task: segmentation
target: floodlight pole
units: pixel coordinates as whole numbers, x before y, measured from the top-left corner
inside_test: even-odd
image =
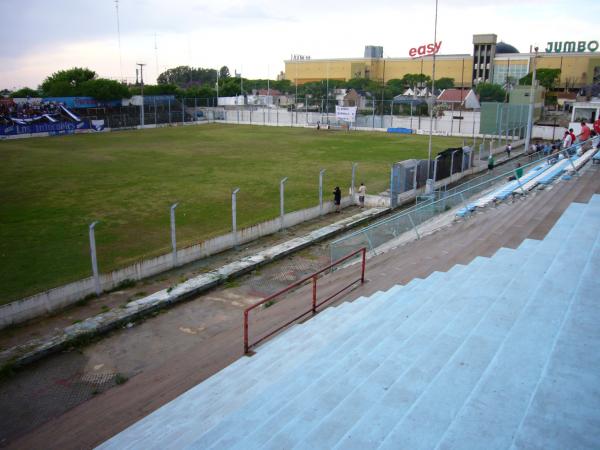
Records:
[[[429,133],[428,154],[427,177],[427,189],[432,189],[429,184],[430,184],[430,167],[431,163],[432,143],[433,114],[435,102],[435,79],[436,57],[436,53],[433,53],[432,76],[432,96],[430,104],[430,128]],[[438,0],[436,0],[435,5],[435,11],[434,34],[434,45],[438,44],[437,43],[437,27],[438,5]]]
[[[323,215],[323,176],[326,171],[326,169],[321,169],[319,173],[319,199],[320,215]]]
[[[177,257],[176,234],[175,211],[175,210],[179,203],[174,203],[170,208],[170,220],[171,230],[172,252],[172,262],[174,268],[177,264]]]
[[[237,247],[238,245],[237,228],[237,193],[239,192],[240,188],[235,188],[232,192],[232,231],[234,243],[234,247],[238,248]]]
[[[136,63],[136,65],[140,66],[140,72],[141,94],[141,104],[140,119],[140,123],[141,127],[144,127],[145,123],[144,110],[144,96],[143,91],[144,87],[143,74],[143,67],[147,64],[143,63]]]
[[[101,293],[101,289],[98,270],[97,257],[96,253],[95,232],[95,227],[98,221],[93,221],[89,226],[89,236],[91,259],[95,292],[98,297]]]
[[[285,177],[280,180],[280,230],[284,230],[284,218],[285,214],[284,201],[284,195],[285,183],[287,182],[288,178],[289,177]]]
[[[533,116],[535,100],[536,69],[536,64],[538,53],[538,49],[537,45],[534,49],[535,50],[535,54],[533,62],[533,67],[532,80],[530,92],[530,98],[527,124],[525,144],[525,152],[527,152],[529,148],[532,135]]]

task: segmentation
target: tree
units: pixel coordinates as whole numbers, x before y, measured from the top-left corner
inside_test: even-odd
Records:
[[[484,83],[479,83],[476,87],[476,92],[478,95],[481,102],[504,102],[506,94],[506,92],[501,86],[496,84],[488,83],[482,82]]]
[[[86,68],[75,68],[59,71],[46,78],[42,84],[41,87],[44,96],[54,97],[67,96],[78,96],[83,95],[81,88],[82,84],[97,77],[96,72]]]
[[[93,97],[95,99],[100,101],[117,100],[131,97],[129,90],[125,85],[114,80],[100,78],[96,79],[88,80],[82,83],[80,89],[81,95]]]
[[[540,85],[544,87],[549,91],[553,90],[560,78],[561,70],[559,69],[553,69],[541,68],[536,71],[536,79],[538,80]],[[519,80],[519,85],[531,85],[532,81],[532,73],[530,72]]]
[[[28,87],[24,87],[24,88],[18,90],[11,93],[10,92],[10,97],[15,98],[17,98],[39,97],[40,93],[36,90],[32,89]]]
[[[410,87],[412,90],[416,87],[426,87],[431,85],[431,79],[428,75],[422,74],[405,74],[402,79],[402,81],[406,87]]]
[[[157,82],[159,85],[170,84],[183,88],[208,84],[213,86],[217,79],[217,71],[213,69],[197,68],[193,68],[189,66],[179,66],[168,70],[158,75]]]
[[[179,95],[182,93],[181,89],[177,86],[173,84],[159,84],[157,85],[144,85],[144,96],[163,95]],[[141,95],[141,86],[134,86],[129,88],[131,95]]]
[[[437,80],[436,79],[435,83],[436,90],[439,89],[441,90],[453,88],[454,86],[454,78],[444,77]]]
[[[227,66],[222,66],[219,71],[219,77],[222,79],[226,79],[230,78],[230,72]]]

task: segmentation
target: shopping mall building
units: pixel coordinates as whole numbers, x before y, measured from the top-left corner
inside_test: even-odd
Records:
[[[366,46],[364,58],[344,59],[317,59],[296,55],[285,61],[285,78],[299,84],[327,79],[348,80],[352,78],[366,78],[381,81],[400,79],[406,74],[422,73],[432,77],[433,59],[432,52],[436,51],[436,79],[444,77],[453,78],[457,87],[470,87],[480,82],[490,82],[504,85],[509,81],[513,83],[528,73],[536,56],[535,52],[521,53],[514,47],[503,42],[498,42],[495,34],[473,35],[473,54],[445,55],[441,54],[441,46],[437,48],[432,44],[411,48],[407,57],[397,58],[383,58],[383,47]],[[559,88],[572,90],[600,82],[600,54],[598,41],[567,41],[563,42],[549,42],[537,51],[537,68],[561,69]]]

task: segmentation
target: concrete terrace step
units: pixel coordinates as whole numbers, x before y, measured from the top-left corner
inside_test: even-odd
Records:
[[[281,399],[292,395],[294,389],[301,388],[305,379],[307,385],[312,378],[320,376],[323,371],[323,367],[327,365],[327,360],[331,361],[349,354],[356,354],[356,348],[364,336],[376,329],[377,322],[373,320],[385,310],[388,315],[393,308],[404,308],[403,312],[408,308],[414,308],[419,306],[409,297],[408,305],[401,300],[405,294],[402,290],[396,293],[391,289],[388,296],[383,297],[377,310],[366,316],[368,320],[349,329],[345,335],[340,337],[338,341],[332,342],[330,346],[321,350],[319,354],[314,355],[312,359],[304,364],[300,372],[290,372],[287,378],[271,385],[270,389],[239,411],[235,416],[241,419],[247,418],[256,419],[261,413],[267,409],[267,404],[274,398]],[[223,426],[221,424],[208,433],[199,441],[194,443],[194,447],[207,448],[210,442],[220,438]],[[435,273],[427,279],[432,278],[432,285],[442,280],[446,274],[442,273]],[[190,436],[181,436],[182,445]],[[395,295],[394,301],[384,301],[388,298]],[[289,378],[293,378],[293,383],[288,382]],[[247,415],[247,411],[252,411],[251,415]],[[325,355],[323,362],[321,355]],[[415,295],[414,289],[411,296]],[[238,425],[235,430],[240,430]],[[196,438],[200,435],[196,434]]]
[[[309,379],[309,384],[291,400],[289,395],[283,395],[273,403],[275,408],[271,411],[271,415],[255,433],[244,436],[239,430],[248,430],[248,423],[225,424],[221,427],[226,432],[213,448],[229,448],[235,443],[242,447],[246,446],[255,447],[261,444],[273,434],[273,426],[280,427],[287,416],[290,420],[294,417],[292,412],[302,408],[303,404],[328,394],[321,394],[334,385],[346,379],[352,379],[354,374],[360,378],[367,376],[364,370],[374,369],[380,361],[385,360],[391,345],[409,339],[412,333],[426,325],[429,316],[437,310],[444,310],[444,304],[449,295],[440,294],[446,291],[450,292],[457,287],[450,279],[437,289],[440,295],[435,296],[435,292],[431,292],[427,307],[423,306],[410,318],[400,324],[398,319],[403,313],[389,319],[390,312],[386,311],[378,321],[379,327],[369,336],[360,336],[361,341],[355,349],[355,352],[336,364],[331,370],[321,375],[315,380]],[[206,443],[205,439],[194,443],[199,447],[204,447]],[[337,361],[331,355],[324,354],[322,358]],[[459,272],[455,271],[448,271],[451,277],[457,276]],[[322,367],[322,363],[316,360],[315,367]],[[475,265],[485,262],[486,258],[481,258]],[[368,349],[377,349],[376,356],[373,351]],[[280,433],[286,434],[286,428]],[[304,409],[311,409],[306,404]],[[247,417],[240,413],[241,418]],[[290,380],[290,384],[296,381]],[[291,428],[295,428],[292,423]]]
[[[445,434],[441,448],[458,448],[466,441],[471,442],[474,447],[499,448],[508,448],[526,411],[532,395],[543,374],[543,368],[552,350],[563,320],[575,293],[572,285],[578,286],[580,278],[592,255],[593,242],[597,245],[600,238],[600,209],[589,205],[566,243],[557,254],[523,313],[519,318],[452,425]],[[568,402],[562,408],[578,407]],[[491,409],[483,405],[495,405]],[[595,213],[596,220],[592,219]]]
[[[560,249],[549,256],[541,253],[539,258],[534,257],[530,264],[539,273],[519,273],[515,279],[529,284],[529,288],[514,290],[508,295],[504,294],[473,331],[461,347],[388,435],[379,449],[399,448],[426,449],[435,447],[466,402],[471,403],[479,413],[484,408],[490,421],[480,419],[476,412],[469,416],[472,421],[469,426],[477,425],[481,434],[473,447],[506,448],[526,406],[529,395],[539,377],[539,361],[545,359],[545,350],[550,346],[553,332],[557,329],[555,321],[561,319],[567,304],[565,297],[558,294],[565,285],[561,275],[568,265],[573,270],[582,269],[577,264],[577,258],[567,258],[572,252],[574,246],[586,256],[589,251],[589,241],[587,250],[577,245],[577,232],[585,225],[584,214],[573,227],[555,239],[560,242]],[[549,306],[543,300],[554,295],[558,304]],[[472,393],[474,388],[481,390],[482,385],[491,398],[482,393]],[[502,389],[508,385],[513,385],[512,396]],[[460,439],[453,442],[460,447],[465,441]],[[519,283],[511,284],[508,288],[513,288]],[[487,379],[501,382],[496,384]],[[508,438],[508,443],[500,443]]]

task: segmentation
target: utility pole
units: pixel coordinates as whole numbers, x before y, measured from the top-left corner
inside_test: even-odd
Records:
[[[140,75],[141,93],[141,106],[140,119],[140,123],[143,128],[144,125],[144,95],[143,90],[144,86],[143,75],[143,67],[147,64],[143,63],[137,63],[135,64],[139,66]]]
[[[536,73],[536,64],[538,53],[539,48],[537,46],[534,48],[535,54],[533,64],[532,80],[530,92],[530,98],[527,124],[525,144],[525,152],[527,152],[529,148],[532,135],[533,116],[535,104],[535,95]]]
[[[435,103],[435,75],[436,53],[433,53],[432,78],[432,98],[430,104],[430,128],[429,133],[428,154],[427,177],[427,183],[428,185],[426,189],[428,193],[434,190],[435,182],[436,181],[430,182],[430,168],[431,164],[432,142],[433,115],[433,111]],[[438,5],[438,0],[436,0],[435,7],[434,37],[434,45],[438,44],[437,43],[437,27]]]

